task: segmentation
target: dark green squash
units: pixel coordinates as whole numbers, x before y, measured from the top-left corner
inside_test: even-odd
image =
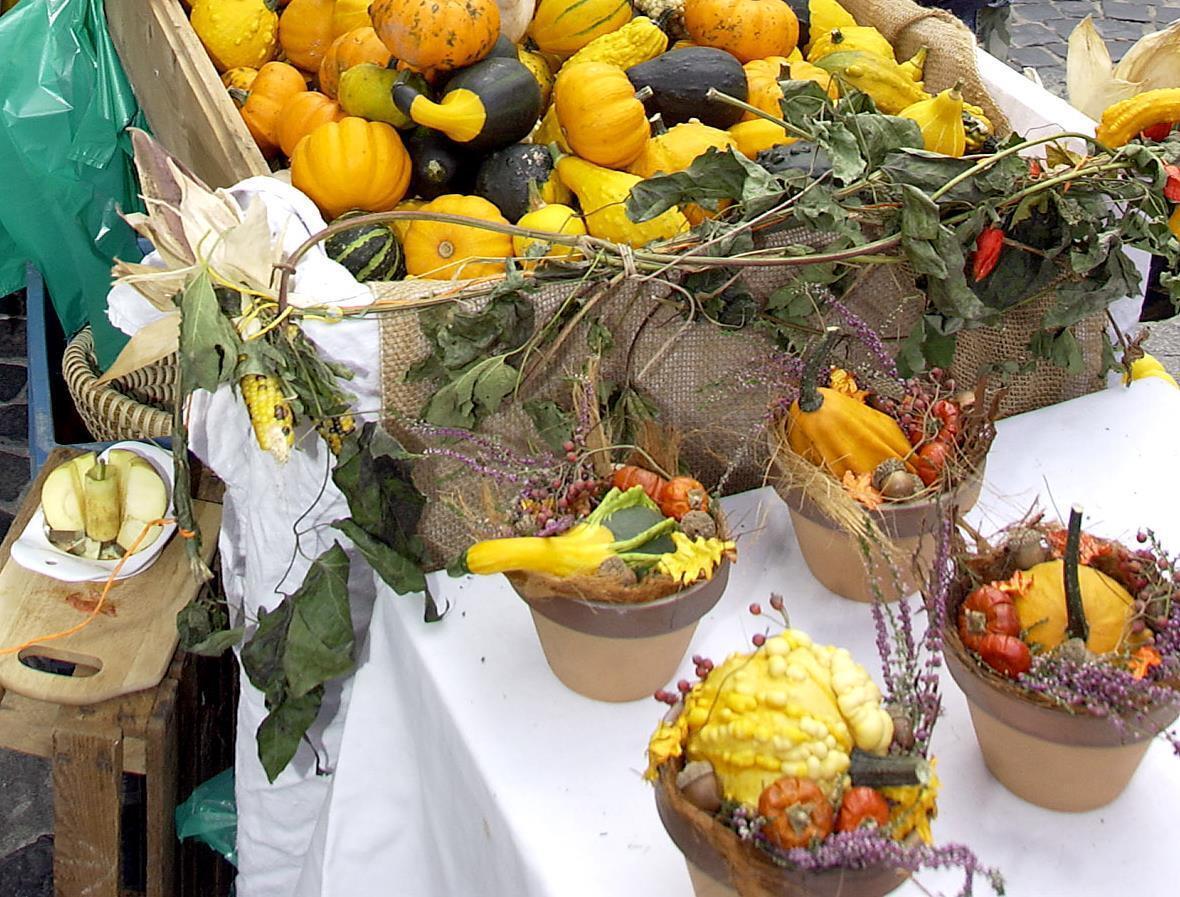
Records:
[[[518,47],[502,33],[498,38],[485,58],[499,57],[504,58],[518,59]]]
[[[649,116],[659,113],[668,127],[697,118],[704,124],[724,130],[742,119],[743,110],[705,98],[710,87],[741,101],[748,99],[748,85],[745,72],[738,59],[724,50],[702,47],[692,47],[669,52],[649,61],[627,69],[626,74],[637,91],[649,86],[653,93],[644,103]]]
[[[533,144],[514,144],[491,153],[481,164],[476,178],[474,192],[497,206],[505,217],[514,223],[530,210],[529,183],[535,183],[541,199],[548,204],[569,201],[569,193],[556,176],[552,155],[547,147]]]
[[[411,158],[411,178],[409,194],[430,200],[447,193],[466,194],[472,182],[475,164],[466,152],[439,132],[419,127],[408,134],[405,139],[406,148]]]
[[[359,282],[399,280],[405,275],[403,251],[396,232],[392,226],[385,224],[368,224],[348,229],[327,239],[324,244],[328,257],[345,267]],[[353,210],[343,214],[336,220],[342,220],[367,213],[361,210]]]
[[[525,137],[535,125],[543,108],[539,85],[531,72],[516,58],[490,57],[458,72],[449,81],[439,102],[433,102],[419,90],[406,83],[396,85],[393,90],[394,103],[417,124],[440,132],[466,149],[476,152],[485,152],[515,143]]]

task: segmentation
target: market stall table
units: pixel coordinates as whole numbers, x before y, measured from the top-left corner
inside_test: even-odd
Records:
[[[370,635],[355,682],[334,780],[304,867],[299,895],[353,895],[381,881],[412,897],[616,897],[682,897],[692,893],[684,862],[656,818],[651,787],[641,779],[646,743],[664,708],[651,700],[616,705],[591,701],[566,690],[548,670],[525,606],[501,578],[451,580],[442,573],[431,578],[436,597],[452,607],[441,625],[423,624],[420,599],[380,590]],[[936,839],[969,844],[984,863],[1001,868],[1013,897],[1043,897],[1067,889],[1073,897],[1105,897],[1131,888],[1149,894],[1174,893],[1174,870],[1152,858],[1153,847],[1180,837],[1180,763],[1163,741],[1156,741],[1126,793],[1105,809],[1074,815],[1041,810],[1016,798],[989,776],[980,757],[963,697],[949,677],[943,676],[944,715],[933,741],[942,787]],[[1180,430],[1180,392],[1161,380],[1145,380],[1003,421],[989,460],[984,492],[971,521],[987,532],[1021,515],[1036,499],[1050,514],[1077,501],[1087,506],[1087,527],[1102,535],[1132,540],[1138,526],[1151,526],[1173,547],[1180,541],[1180,492],[1170,471]],[[722,659],[771,622],[747,613],[748,603],[782,593],[793,623],[820,641],[845,645],[872,671],[878,668],[869,608],[828,594],[808,573],[795,544],[786,508],[770,488],[727,498],[726,509],[740,533],[740,558],[721,603],[702,620],[690,651]],[[958,893],[963,876],[954,871],[924,871],[895,894]],[[680,675],[692,676],[686,656]]]

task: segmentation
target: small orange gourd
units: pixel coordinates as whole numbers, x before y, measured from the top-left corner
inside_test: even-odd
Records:
[[[810,62],[799,60],[790,63],[789,76],[790,80],[810,80],[820,85],[832,99],[839,99],[839,87],[836,77],[831,73]]]
[[[349,68],[362,63],[371,63],[383,67],[388,66],[392,55],[371,26],[365,26],[345,33],[334,39],[324,56],[319,67],[319,87],[322,92],[333,99],[337,96],[340,75]]]
[[[294,65],[308,72],[316,72],[334,38],[333,19],[335,0],[291,0],[279,18],[279,41],[285,55]]]
[[[291,158],[291,183],[311,198],[329,220],[351,209],[379,212],[393,209],[406,194],[411,174],[410,158],[396,130],[390,125],[380,122],[370,122],[354,117],[346,117],[339,121],[322,124],[297,144]]]
[[[747,102],[761,110],[777,117],[782,117],[781,101],[784,95],[778,79],[786,76],[786,67],[776,59],[757,59],[746,63],[743,67],[746,74],[748,89]],[[759,118],[753,112],[745,112],[742,121],[753,120]]]
[[[691,38],[697,45],[726,50],[743,63],[772,56],[788,56],[795,48],[800,34],[797,16],[783,0],[684,0],[684,24]]]
[[[251,85],[251,89],[240,111],[247,127],[264,156],[272,156],[279,151],[278,126],[283,107],[292,96],[307,89],[303,76],[295,67],[283,62],[269,62],[262,67]]]
[[[280,113],[277,134],[280,150],[290,158],[300,139],[314,131],[318,126],[327,122],[338,121],[346,117],[346,113],[336,101],[317,91],[304,91],[294,95],[285,103]]]
[[[495,277],[504,273],[506,259],[514,253],[511,235],[475,226],[425,220],[414,220],[407,229],[403,245],[407,271],[411,275],[431,279]],[[506,225],[510,224],[494,205],[481,197],[450,194],[439,197],[422,207],[422,211],[457,215]]]
[[[623,169],[638,157],[650,136],[650,128],[643,103],[623,69],[617,66],[601,62],[584,62],[565,66],[558,75],[554,90],[554,103],[557,118],[569,144],[580,158],[607,168]]]
[[[413,70],[426,73],[445,72],[471,65],[488,55],[499,36],[500,24],[499,8],[493,0],[374,0],[369,11],[374,29],[396,59]]]

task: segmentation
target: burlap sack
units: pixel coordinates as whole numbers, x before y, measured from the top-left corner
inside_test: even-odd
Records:
[[[976,41],[974,35],[958,18],[943,10],[922,7],[910,0],[843,0],[842,5],[862,25],[870,25],[878,29],[891,43],[899,60],[909,59],[923,47],[929,50],[925,66],[924,81],[926,91],[935,93],[954,86],[959,81],[963,82],[963,93],[968,102],[980,106],[1000,137],[1011,132],[1007,119],[989,93],[980,76],[976,62]]]

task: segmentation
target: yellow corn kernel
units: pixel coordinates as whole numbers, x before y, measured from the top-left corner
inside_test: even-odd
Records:
[[[294,441],[294,416],[289,403],[283,395],[280,380],[273,375],[247,374],[240,379],[239,385],[254,431],[259,447],[273,455],[278,462],[284,463],[288,460]]]
[[[356,429],[355,418],[350,414],[345,414],[334,417],[322,419],[316,423],[316,430],[325,441],[332,454],[338,456],[342,448],[344,439]]]

